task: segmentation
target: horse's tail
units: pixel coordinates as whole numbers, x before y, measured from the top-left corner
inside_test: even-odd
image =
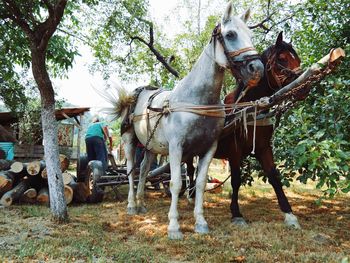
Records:
[[[112,106],[104,111],[108,111],[108,114],[112,115],[114,119],[118,119],[126,114],[128,108],[135,103],[135,97],[133,93],[129,91],[125,88],[118,85],[117,85],[113,88],[113,92],[109,91],[104,93],[103,96]]]

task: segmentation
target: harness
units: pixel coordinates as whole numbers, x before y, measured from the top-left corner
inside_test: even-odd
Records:
[[[274,45],[272,49],[272,50],[276,52],[272,53],[272,51],[268,52],[273,54],[271,55],[267,55],[268,59],[265,66],[265,76],[267,80],[268,87],[272,90],[274,91],[278,90],[283,87],[283,85],[287,77],[296,77],[300,74],[297,73],[300,71],[300,68],[297,68],[294,70],[285,67],[279,63],[277,63],[276,55],[278,51]],[[271,85],[270,79],[268,74],[269,72],[278,87],[273,89],[273,85]],[[281,75],[277,74],[274,70],[275,68],[279,69],[282,73]]]

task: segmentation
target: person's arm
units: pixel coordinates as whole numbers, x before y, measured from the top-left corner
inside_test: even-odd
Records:
[[[112,136],[109,135],[108,127],[107,126],[103,126],[103,130],[105,139],[107,141],[108,139],[109,143],[109,150],[111,153],[113,146]]]

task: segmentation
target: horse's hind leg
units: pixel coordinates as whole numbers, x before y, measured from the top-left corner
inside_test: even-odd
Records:
[[[123,134],[122,137],[124,144],[125,157],[127,161],[127,171],[129,183],[128,204],[127,209],[127,214],[132,215],[136,214],[136,206],[134,188],[134,173],[135,175],[134,166],[134,162],[136,146],[134,142],[135,135],[133,131],[132,129],[132,131],[128,131]]]
[[[139,180],[136,197],[137,207],[137,212],[140,213],[146,213],[147,211],[144,200],[144,193],[146,178],[148,173],[150,169],[150,167],[156,155],[155,154],[151,152],[146,150],[144,156],[144,157],[141,163],[140,170]]]
[[[264,171],[267,175],[269,183],[271,184],[274,190],[277,197],[280,208],[285,214],[285,224],[288,226],[293,227],[297,229],[301,228],[298,222],[297,217],[293,214],[292,209],[284,192],[282,186],[280,179],[280,174],[275,165],[273,159],[272,148],[270,147],[262,154],[261,154],[259,159]]]
[[[247,224],[242,215],[240,211],[238,201],[238,197],[239,189],[241,185],[241,176],[240,172],[241,154],[237,152],[237,155],[232,156],[229,160],[230,167],[231,171],[231,182],[232,190],[231,203],[230,207],[232,216],[232,221],[231,219],[232,224],[240,226],[247,226]],[[230,159],[233,157],[235,159]]]
[[[195,168],[193,164],[194,160],[194,158],[190,158],[186,161],[187,169],[187,175],[189,178],[189,188],[188,199],[191,204],[193,202],[193,198],[195,195],[195,191],[194,178]]]
[[[204,192],[208,176],[208,172],[209,166],[214,155],[217,145],[217,140],[209,150],[204,156],[199,158],[198,166],[197,167],[198,171],[196,179],[196,193],[195,204],[194,215],[196,219],[195,228],[195,232],[202,234],[210,233],[207,222],[204,217],[203,210]]]

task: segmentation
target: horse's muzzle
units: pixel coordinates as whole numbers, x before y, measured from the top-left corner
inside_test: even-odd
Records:
[[[247,86],[247,88],[253,87],[257,85],[262,77],[263,77],[264,71],[264,66],[260,59],[256,59],[247,63],[246,69],[246,73],[244,77],[244,78],[246,81],[245,86]]]

